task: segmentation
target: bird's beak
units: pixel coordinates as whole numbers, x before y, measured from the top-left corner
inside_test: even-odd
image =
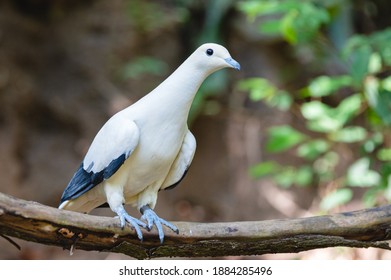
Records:
[[[233,68],[237,70],[240,70],[240,64],[232,58],[230,57],[228,58],[226,58],[225,61]]]

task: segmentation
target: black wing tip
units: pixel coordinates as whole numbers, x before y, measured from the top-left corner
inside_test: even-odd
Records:
[[[68,185],[65,189],[60,200],[60,204],[65,201],[74,199],[80,196],[88,191],[98,184],[104,180],[102,174],[92,172],[88,172],[84,170],[82,163],[77,171],[76,171]],[[99,172],[102,173],[104,172]]]
[[[101,171],[103,174],[104,179],[108,179],[109,178],[119,170],[119,169],[124,163],[127,158],[125,153],[123,154],[122,154],[117,158],[111,161],[109,165]]]
[[[82,162],[77,171],[76,171],[68,185],[64,191],[60,200],[60,204],[65,201],[74,199],[82,195],[93,188],[104,180],[110,178],[113,174],[117,172],[120,167],[122,166],[126,159],[126,154],[124,153],[117,158],[111,161],[109,165],[99,172],[95,173],[93,171],[87,172],[84,167]],[[91,163],[87,170],[90,170],[94,163]]]

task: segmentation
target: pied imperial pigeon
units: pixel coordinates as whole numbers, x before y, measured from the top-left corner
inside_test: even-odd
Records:
[[[80,166],[64,191],[61,200],[59,208],[74,211],[87,213],[94,209],[107,203],[111,210],[117,214],[122,228],[128,223],[134,228],[139,239],[143,239],[141,227],[150,230],[155,225],[159,235],[160,243],[164,240],[163,224],[178,234],[177,226],[159,217],[153,210],[156,204],[159,190],[171,188],[177,185],[185,175],[192,161],[196,147],[196,141],[187,124],[188,115],[193,100],[200,86],[209,75],[216,71],[227,67],[239,70],[241,65],[232,58],[226,48],[220,45],[212,43],[202,45],[192,54],[167,78],[155,89],[135,103],[112,116],[103,126],[95,137]],[[136,207],[142,215],[140,220],[129,215],[124,208],[124,204],[130,204]]]

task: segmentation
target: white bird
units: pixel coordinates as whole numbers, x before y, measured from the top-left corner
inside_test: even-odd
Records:
[[[103,126],[95,137],[82,163],[64,191],[58,208],[87,213],[107,202],[112,211],[117,213],[122,229],[127,222],[134,228],[140,240],[143,238],[140,226],[149,230],[155,225],[162,243],[164,238],[163,224],[178,234],[177,227],[161,218],[152,210],[156,204],[158,191],[174,187],[183,179],[192,161],[196,147],[196,141],[187,124],[187,119],[192,102],[200,86],[209,75],[220,69],[228,67],[240,70],[240,64],[232,58],[226,48],[218,44],[208,43],[202,45],[191,55],[167,78],[155,89],[135,103],[112,116]],[[124,204],[130,204],[137,207],[142,215],[140,220],[129,215],[124,208]]]

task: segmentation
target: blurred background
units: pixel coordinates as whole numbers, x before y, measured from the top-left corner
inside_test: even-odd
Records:
[[[226,70],[217,72],[207,79],[196,97],[189,119],[189,125],[197,140],[197,152],[187,176],[176,189],[160,193],[156,209],[160,216],[172,221],[221,222],[305,217],[354,210],[387,204],[391,199],[391,16],[391,3],[387,0],[366,1],[362,0],[251,0],[243,1],[221,0],[212,1],[192,0],[143,1],[139,0],[2,0],[0,8],[0,192],[57,207],[63,190],[76,170],[96,133],[110,116],[133,103],[154,88],[203,42],[216,42],[225,46],[242,67],[240,72]],[[0,259],[115,259],[128,257],[118,254],[76,251],[72,257],[63,249],[13,239],[22,247],[21,251],[0,237]],[[293,254],[266,255],[255,257],[261,259],[391,259],[390,252],[374,249],[329,248]],[[91,214],[113,216],[112,211],[99,209]],[[134,209],[131,214],[140,216]]]

